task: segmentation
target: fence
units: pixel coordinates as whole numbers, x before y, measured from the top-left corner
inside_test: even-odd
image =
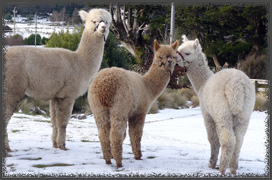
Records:
[[[251,79],[251,81],[255,86],[256,93],[257,92],[265,92],[267,90],[268,86],[268,80],[260,79]]]

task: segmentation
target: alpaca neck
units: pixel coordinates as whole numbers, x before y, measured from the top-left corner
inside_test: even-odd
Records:
[[[203,59],[206,56],[202,56],[202,59],[200,60],[194,60],[187,68],[187,75],[193,87],[197,94],[198,94],[201,92],[203,87],[209,78],[214,74],[209,68],[209,67],[205,61],[207,60]]]
[[[84,69],[88,69],[88,72],[92,73],[99,70],[102,60],[104,49],[104,44],[105,44],[104,40],[104,36],[98,36],[96,32],[92,33],[93,32],[89,32],[85,29],[83,32],[78,48],[76,51],[76,53],[79,58],[80,62],[82,62],[82,68]]]
[[[166,87],[170,79],[170,71],[163,69],[159,68],[157,64],[152,64],[152,65],[149,70],[143,77],[145,83],[147,88],[151,93],[151,97],[152,99],[156,99],[162,92]]]

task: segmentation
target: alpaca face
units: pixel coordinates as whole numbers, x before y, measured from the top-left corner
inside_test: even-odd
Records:
[[[107,37],[109,33],[109,29],[112,19],[111,14],[107,11],[103,9],[92,9],[94,10],[90,10],[89,13],[83,10],[79,11],[79,15],[80,15],[82,20],[85,21],[85,29],[91,33],[96,33],[100,36],[104,36]]]
[[[183,37],[183,44],[180,45],[178,49],[178,50],[182,55],[184,57],[184,61],[181,61],[180,65],[181,64],[185,67],[191,66],[190,65],[191,63],[199,61],[203,59],[202,56],[204,56],[203,52],[202,54],[202,49],[198,39],[192,40],[188,40],[186,36],[184,34]]]
[[[155,39],[154,44],[155,54],[154,63],[158,64],[158,66],[171,72],[171,75],[177,62],[177,56],[176,52],[178,45],[178,41],[177,41],[171,46],[163,45],[159,45]]]

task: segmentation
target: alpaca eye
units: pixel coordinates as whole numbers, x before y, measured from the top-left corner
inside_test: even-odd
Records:
[[[97,21],[93,21],[94,25],[96,22]]]
[[[185,53],[186,56],[187,54],[187,56],[191,54],[189,53]]]
[[[163,59],[163,57],[159,56],[160,59]]]

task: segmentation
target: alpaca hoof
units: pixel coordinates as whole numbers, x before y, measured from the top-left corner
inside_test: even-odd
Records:
[[[223,175],[225,175],[225,171],[221,171],[219,172]]]
[[[136,160],[142,160],[141,157],[135,157]]]
[[[233,175],[236,175],[236,170],[231,170],[231,174]]]
[[[112,164],[111,161],[111,160],[107,161],[106,160],[106,164]]]
[[[7,153],[6,157],[12,157],[12,155],[8,154]]]
[[[215,163],[213,166],[213,164],[209,164],[209,168],[213,169],[217,168],[216,167]]]
[[[12,157],[12,155],[11,155],[7,152],[2,156],[5,157]]]
[[[58,148],[65,151],[70,150],[64,146],[62,147],[60,147]]]
[[[7,152],[12,152],[14,151],[9,148],[7,148]]]
[[[123,163],[117,163],[117,168],[119,168],[123,167],[122,164]]]

